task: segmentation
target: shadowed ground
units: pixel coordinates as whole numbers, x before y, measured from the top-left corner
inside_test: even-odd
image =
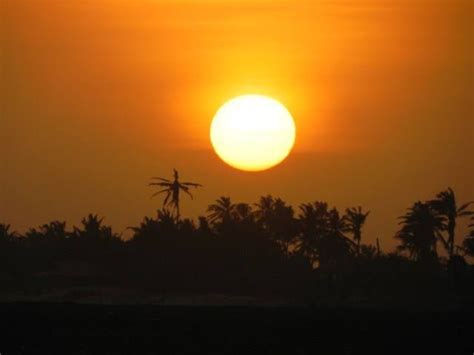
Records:
[[[307,307],[195,306],[117,306],[62,304],[17,304],[1,304],[2,333],[1,354],[160,354],[276,354],[365,354],[369,353],[388,354],[472,354],[474,347],[474,312],[461,310],[443,311],[429,311],[346,309],[319,309]]]

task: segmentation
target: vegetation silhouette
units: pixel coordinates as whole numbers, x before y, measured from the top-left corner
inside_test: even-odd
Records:
[[[452,259],[455,254],[455,249],[461,247],[455,245],[455,231],[458,217],[459,218],[473,215],[473,211],[468,210],[468,207],[474,202],[469,202],[457,207],[457,204],[455,194],[452,188],[448,188],[448,189],[437,194],[436,199],[429,201],[430,205],[442,219],[442,230],[447,232],[448,236],[447,240],[440,234],[440,239],[449,254],[449,258]]]
[[[152,180],[157,180],[162,182],[152,182],[148,185],[153,186],[165,187],[163,189],[153,194],[152,197],[156,196],[162,193],[167,193],[163,203],[163,208],[166,208],[168,206],[172,207],[176,213],[176,220],[178,221],[180,217],[180,203],[179,205],[180,190],[187,194],[193,199],[193,196],[190,191],[189,192],[190,187],[201,187],[202,185],[197,183],[189,182],[179,182],[179,175],[178,171],[174,168],[174,179],[173,181],[160,177],[152,177]]]
[[[368,216],[370,212],[362,213],[362,207],[358,206],[356,209],[355,207],[346,209],[346,215],[345,215],[347,227],[347,231],[351,233],[353,238],[357,245],[357,255],[361,254],[360,253],[360,246],[362,235],[362,229]]]
[[[235,206],[231,201],[230,197],[221,197],[214,203],[209,206],[207,211],[208,213],[209,221],[214,224],[225,224],[230,223],[231,219],[234,214]]]
[[[465,261],[474,255],[474,214],[468,209],[470,203],[457,207],[453,190],[449,188],[431,200],[415,202],[400,219],[400,229],[394,236],[400,245],[391,253],[364,242],[362,232],[370,214],[360,206],[345,209],[343,214],[323,201],[306,202],[298,206],[297,212],[282,199],[267,194],[252,204],[232,201],[230,197],[222,196],[207,207],[206,216],[199,216],[197,221],[181,217],[179,210],[179,190],[189,193],[189,188],[202,186],[196,183],[180,182],[175,169],[174,182],[159,177],[160,182],[150,184],[165,188],[154,194],[167,193],[162,207],[154,217],[145,217],[139,225],[128,227],[133,235],[127,239],[116,233],[98,215],[90,214],[78,225],[68,229],[66,222],[54,221],[29,230],[22,234],[12,231],[9,225],[0,223],[0,280],[3,284],[0,296],[21,294],[25,297],[47,297],[52,290],[64,290],[64,300],[80,300],[84,292],[70,291],[79,289],[96,290],[100,289],[133,290],[141,294],[174,295],[216,294],[243,295],[324,305],[434,306],[474,304],[474,269]],[[456,245],[455,232],[457,218],[470,216],[469,233]]]
[[[398,248],[403,251],[408,250],[411,257],[418,261],[434,260],[438,257],[437,250],[437,242],[442,239],[443,217],[436,213],[432,206],[428,203],[418,201],[410,208],[406,214],[400,217],[401,221],[402,227],[395,237],[400,240],[401,244]]]
[[[463,243],[463,250],[467,255],[474,256],[474,216],[470,218],[473,223],[472,222],[469,226],[471,229],[469,235],[466,236]]]

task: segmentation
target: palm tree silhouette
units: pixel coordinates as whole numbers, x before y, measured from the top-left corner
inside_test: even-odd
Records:
[[[260,197],[259,202],[254,204],[257,208],[254,213],[257,223],[262,227],[265,236],[277,243],[285,254],[289,257],[290,247],[295,240],[297,232],[297,222],[294,216],[294,211],[292,207],[288,205],[280,198],[274,198],[270,195]]]
[[[266,195],[268,196],[261,196],[259,202],[254,204],[257,209],[254,212],[255,216],[257,219],[257,221],[263,224],[270,218],[274,205],[274,198],[270,195]]]
[[[327,267],[328,266],[333,269],[337,267],[338,262],[350,255],[351,247],[355,246],[353,242],[343,234],[347,231],[347,226],[345,218],[341,217],[337,209],[333,208],[328,213],[327,233],[323,233],[323,237],[320,242],[319,253],[320,262],[321,266]]]
[[[232,215],[233,219],[234,220],[238,222],[248,221],[252,221],[254,220],[251,206],[249,204],[245,203],[237,203],[234,208],[233,211]]]
[[[8,242],[12,241],[16,236],[17,238],[17,233],[13,231],[14,232],[10,232],[10,227],[12,227],[8,224],[6,224],[0,223],[0,242]]]
[[[439,216],[433,209],[429,203],[425,203],[418,201],[410,208],[406,214],[400,217],[402,227],[397,233],[395,238],[400,240],[402,244],[397,248],[400,250],[409,250],[410,256],[420,261],[432,259],[437,256],[436,244],[438,239],[442,240],[441,232],[443,228],[443,217]]]
[[[42,225],[38,228],[30,228],[25,234],[26,239],[28,244],[37,246],[40,245],[53,244],[67,239],[70,235],[70,233],[66,231],[66,222],[54,221]]]
[[[223,196],[216,200],[216,203],[209,205],[208,209],[209,215],[209,221],[214,224],[218,223],[223,224],[227,223],[231,221],[235,209],[235,205],[231,201],[230,197],[225,197]]]
[[[469,216],[474,214],[474,212],[470,211],[467,209],[473,202],[466,203],[459,207],[457,205],[455,193],[449,186],[448,189],[437,194],[436,199],[429,201],[429,203],[432,207],[443,219],[443,229],[447,230],[448,236],[447,242],[443,237],[442,240],[449,254],[451,260],[455,251],[455,231],[457,218]]]
[[[158,210],[156,218],[145,217],[138,227],[129,227],[126,229],[132,230],[134,234],[132,240],[140,242],[143,241],[157,241],[164,238],[173,237],[176,235],[178,225],[174,217],[169,210],[164,209],[162,210]]]
[[[173,181],[160,177],[152,177],[152,179],[158,180],[162,182],[152,182],[148,184],[151,186],[157,186],[165,188],[155,193],[150,197],[158,196],[156,195],[163,193],[167,193],[163,203],[163,208],[166,208],[168,206],[172,207],[176,212],[176,221],[179,221],[180,215],[180,206],[179,202],[180,191],[184,192],[190,196],[193,200],[193,196],[189,190],[190,187],[201,187],[202,185],[197,183],[189,182],[179,182],[179,176],[178,171],[174,168],[174,179]]]
[[[357,208],[350,208],[346,209],[346,213],[345,217],[347,231],[352,234],[353,238],[356,243],[356,250],[358,256],[360,253],[360,245],[362,233],[362,228],[370,212],[362,213],[362,207],[358,206]]]
[[[93,241],[104,240],[102,241],[108,240],[108,241],[117,239],[121,238],[117,234],[113,233],[112,228],[109,226],[103,225],[103,218],[99,218],[98,215],[89,214],[86,218],[83,218],[81,222],[83,228],[74,227],[74,232],[73,230],[72,236],[78,239]]]
[[[329,221],[328,203],[318,201],[313,203],[300,204],[300,213],[298,217],[299,229],[300,229],[299,234],[297,250],[310,261],[310,264],[313,264],[320,259],[321,247],[321,240],[327,233]]]
[[[42,233],[43,233],[45,238],[52,241],[57,241],[66,239],[68,236],[68,232],[66,232],[66,222],[57,221],[53,221],[48,224],[44,224],[41,228]]]
[[[472,256],[474,256],[474,215],[471,219],[472,223],[468,225],[471,229],[469,233],[465,238],[463,242],[463,249],[467,255]]]

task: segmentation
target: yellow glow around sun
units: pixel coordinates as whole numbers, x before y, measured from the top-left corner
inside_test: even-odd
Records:
[[[258,171],[270,168],[280,163],[288,156],[295,142],[295,123],[289,111],[279,102],[271,98],[260,95],[245,95],[234,98],[223,105],[216,114],[211,125],[210,135],[212,144],[218,156],[226,163],[238,169],[249,171]]]

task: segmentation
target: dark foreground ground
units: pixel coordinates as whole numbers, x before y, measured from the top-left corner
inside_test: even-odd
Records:
[[[435,354],[474,354],[474,311],[436,311],[320,309],[303,307],[209,306],[129,306],[62,304],[0,304],[0,355],[17,354],[224,354]]]

